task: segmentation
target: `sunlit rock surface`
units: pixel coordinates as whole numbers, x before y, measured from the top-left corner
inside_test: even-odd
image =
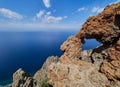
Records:
[[[60,62],[56,64],[52,64],[49,69],[49,76],[48,74],[49,79],[49,83],[53,85],[53,87],[120,87],[120,3],[116,4],[110,5],[105,8],[103,12],[102,12],[96,16],[90,17],[83,25],[79,32],[74,36],[69,37],[63,44],[61,47],[61,50],[65,52],[64,53],[60,58],[61,62]],[[93,38],[100,42],[101,42],[101,46],[98,47],[90,51],[82,51],[82,46],[85,42],[84,39],[93,39]],[[77,76],[79,79],[74,78]]]
[[[32,77],[27,74],[22,70],[21,69],[14,73],[13,78],[13,82],[12,87],[41,87],[41,83],[43,79],[47,78],[46,84],[47,83],[48,83],[47,87],[120,87],[120,2],[116,4],[110,5],[105,8],[101,13],[96,16],[90,17],[86,21],[82,26],[80,30],[75,36],[71,36],[61,45],[61,49],[64,53],[63,54],[60,58],[56,57],[51,57],[47,59],[47,60],[41,69]],[[94,49],[88,50],[82,50],[82,47],[85,42],[84,38],[85,39],[95,39],[101,43],[102,44]]]

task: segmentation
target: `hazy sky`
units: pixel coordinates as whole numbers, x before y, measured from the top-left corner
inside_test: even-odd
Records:
[[[106,5],[113,3],[120,2],[120,0],[0,0],[0,32],[1,30],[4,31],[26,31],[51,30],[51,29],[56,30],[68,30],[73,29],[78,30],[81,26],[84,21],[90,16],[95,15],[102,11]]]

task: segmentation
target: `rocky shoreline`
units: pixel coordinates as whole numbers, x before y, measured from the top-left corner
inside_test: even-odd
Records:
[[[8,86],[11,87],[120,87],[120,2],[116,4],[109,5],[104,9],[105,10],[96,16],[91,17],[83,24],[81,29],[80,30],[75,36],[71,36],[61,45],[61,49],[64,53],[60,58],[52,56],[53,57],[48,57],[42,68],[36,72],[36,73],[33,77],[28,74],[21,69],[18,69],[13,75],[13,81],[12,86]],[[100,42],[101,42],[101,46],[94,48],[96,49],[86,50],[82,51],[82,46],[85,42],[84,39],[93,39],[93,38]]]

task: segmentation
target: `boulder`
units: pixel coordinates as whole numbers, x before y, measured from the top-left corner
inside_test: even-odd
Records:
[[[21,68],[17,70],[13,75],[13,80],[12,87],[41,87],[37,81],[38,80],[33,79],[29,74],[25,72],[24,72]]]

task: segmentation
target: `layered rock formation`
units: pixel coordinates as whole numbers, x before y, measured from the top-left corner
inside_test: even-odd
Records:
[[[48,81],[48,76],[47,78],[48,70],[49,65],[51,65],[51,63],[56,63],[60,60],[59,59],[56,55],[55,57],[53,56],[50,57],[48,57],[46,61],[43,65],[41,69],[37,71],[33,77],[27,73],[22,70],[23,69],[18,69],[13,75],[13,81],[12,86],[9,87],[49,87],[50,87],[50,86],[47,81]],[[6,86],[8,87],[10,86]]]
[[[54,87],[107,87],[109,83],[108,79],[107,78],[104,74],[98,72],[98,68],[93,65],[93,64],[85,62],[86,61],[78,61],[80,62],[75,61],[77,62],[66,64],[64,64],[59,62],[56,64],[52,64],[49,69],[49,73],[48,77],[49,79],[49,83]]]
[[[77,33],[76,37],[82,39],[82,41],[85,37],[87,39],[94,38],[98,41],[104,44],[110,44],[114,43],[119,39],[120,33],[120,20],[119,22],[120,16],[119,12],[120,10],[120,3],[116,4],[110,5],[105,8],[103,12],[102,12],[96,16],[95,16],[88,18],[88,19],[83,25],[79,32]]]
[[[45,79],[48,79],[47,74],[48,76],[48,69],[51,64],[54,63],[56,64],[59,60],[60,59],[56,56],[50,56],[52,57],[48,57],[46,61],[43,65],[41,69],[36,72],[33,78],[37,80],[39,82],[40,82]]]
[[[78,61],[81,56],[81,50],[80,46],[82,45],[81,40],[73,36],[72,36],[70,37],[69,37],[67,41],[64,42],[61,46],[61,50],[65,52],[64,53],[60,58],[61,62],[64,63],[69,63],[73,60],[71,59],[75,60],[73,59],[78,59]]]
[[[120,2],[116,4],[110,5],[105,8],[103,12],[102,12],[96,16],[91,17],[85,22],[80,30],[75,36],[71,36],[61,45],[61,49],[64,53],[59,59],[56,57],[49,58],[43,66],[41,70],[40,70],[32,77],[28,75],[23,71],[21,69],[16,72],[13,76],[13,82],[12,87],[41,87],[41,83],[43,79],[47,78],[49,85],[46,86],[49,87],[120,87]],[[90,39],[93,38],[100,42],[101,44],[100,46],[95,48],[95,49],[90,50],[82,51],[82,46],[85,42],[84,39]]]
[[[13,82],[12,87],[41,87],[37,81],[38,80],[33,79],[29,74],[25,72],[21,69],[18,69],[13,75]]]
[[[101,72],[103,72],[108,78],[109,79],[116,82],[116,83],[120,85],[120,39],[116,42],[118,43],[116,43],[112,46],[109,48],[108,53],[109,54],[108,59],[104,60],[103,64],[101,66]]]
[[[49,83],[53,85],[53,87],[114,87],[120,87],[120,3],[116,4],[110,5],[105,8],[103,12],[102,12],[96,16],[90,17],[83,25],[79,32],[74,36],[69,37],[63,44],[61,47],[61,50],[65,52],[64,53],[60,58],[60,62],[56,64],[52,64],[49,69],[49,76],[48,74],[49,79]],[[84,43],[85,43],[84,39],[91,39],[93,38],[97,40],[97,41],[101,42],[101,46],[98,47],[94,49],[90,52],[90,56],[87,52],[86,54],[87,51],[82,52],[81,48]],[[77,75],[78,79],[76,77]]]

